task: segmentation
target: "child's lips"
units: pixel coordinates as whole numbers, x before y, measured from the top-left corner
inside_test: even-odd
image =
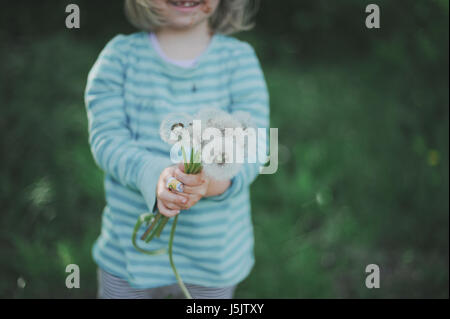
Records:
[[[204,1],[198,0],[183,0],[179,1],[175,0],[169,0],[168,3],[172,6],[181,11],[186,12],[192,11],[199,7],[203,2]]]

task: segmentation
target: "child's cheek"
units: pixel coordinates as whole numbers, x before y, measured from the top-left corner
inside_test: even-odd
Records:
[[[165,0],[152,0],[151,3],[152,8],[157,11],[161,13],[160,14],[165,12],[167,8],[167,1]]]
[[[201,9],[204,13],[208,15],[210,14],[212,10],[211,1],[212,0],[205,0],[204,4],[202,5]],[[217,0],[212,1],[213,2],[215,2],[215,9],[217,6],[219,1]]]
[[[226,0],[205,0],[204,4],[202,6],[202,11],[207,15],[212,15],[217,9],[219,5],[220,1],[228,1]]]

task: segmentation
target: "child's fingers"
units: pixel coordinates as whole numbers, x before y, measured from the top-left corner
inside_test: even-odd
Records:
[[[164,204],[168,209],[173,210],[180,210],[185,209],[184,206],[180,206],[171,202],[169,202],[163,201]]]
[[[197,186],[186,186],[185,184],[183,192],[186,194],[194,194],[204,196],[206,192],[205,186],[204,188],[203,185]]]
[[[157,205],[159,212],[163,215],[167,217],[171,217],[175,216],[181,212],[178,210],[172,210],[167,207],[162,200],[159,200],[157,203]]]
[[[176,194],[172,192],[165,188],[159,192],[158,197],[166,202],[170,202],[180,206],[182,206],[187,203],[188,199],[186,196],[181,193]]]
[[[186,186],[197,186],[201,185],[204,181],[201,175],[199,174],[186,174],[182,172],[179,168],[176,168],[174,172],[174,176],[177,180],[181,182]]]
[[[188,196],[189,200],[181,209],[183,210],[187,210],[189,209],[197,203],[202,197],[201,195],[195,194],[185,194]]]
[[[203,195],[196,193],[189,194],[187,193],[183,193],[183,196],[188,199],[187,202],[182,205],[178,205],[170,202],[164,202],[165,206],[171,209],[186,210],[190,208],[198,202],[203,196]],[[170,191],[173,192],[175,191]]]

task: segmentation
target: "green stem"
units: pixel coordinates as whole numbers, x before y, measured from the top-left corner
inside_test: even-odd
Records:
[[[194,161],[194,150],[195,149],[191,148],[190,159],[189,164],[190,162],[191,166],[195,163],[193,163]]]
[[[186,173],[188,169],[188,162],[187,164],[186,154],[185,150],[183,146],[181,146],[181,147],[183,158],[184,165],[185,171]]]
[[[192,172],[192,174],[197,174],[201,171],[202,167],[201,164],[197,164],[194,168]]]
[[[156,237],[160,237],[162,231],[167,223],[169,219],[169,217],[164,216],[160,224],[156,230],[155,233],[156,231]]]
[[[169,248],[168,250],[170,263],[180,287],[187,299],[192,299],[192,297],[187,289],[184,284],[179,274],[178,273],[174,263],[172,254],[173,242],[177,221],[179,215],[176,215],[173,223],[170,235],[169,244]]]
[[[151,232],[150,236],[148,236],[145,240],[146,243],[149,243],[155,236],[159,231],[159,228],[160,230],[162,223],[163,225],[163,221],[160,217],[160,222],[156,225],[155,229]],[[162,216],[161,214],[158,215]]]
[[[163,254],[167,252],[166,248],[164,248],[156,250],[147,250],[140,248],[137,244],[137,235],[138,231],[143,223],[147,222],[152,218],[152,214],[142,214],[138,219],[134,228],[132,236],[132,243],[136,250],[145,254],[150,255],[158,255]]]
[[[159,220],[161,216],[160,214],[157,214],[154,218],[152,223],[144,233],[141,237],[141,240],[145,240],[150,233],[151,231],[155,226]]]

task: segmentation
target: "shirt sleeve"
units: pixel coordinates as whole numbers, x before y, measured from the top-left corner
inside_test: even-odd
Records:
[[[124,90],[124,84],[129,48],[129,41],[125,35],[118,35],[109,42],[102,51],[94,65],[89,73],[85,93],[85,104],[88,118],[89,140],[91,151],[95,161],[101,169],[125,186],[140,190],[150,210],[154,208],[156,184],[162,170],[172,164],[169,158],[149,151],[137,143],[133,136],[128,124],[128,117],[125,111]]]
[[[242,47],[237,54],[236,59],[238,62],[232,75],[230,83],[231,99],[231,113],[239,111],[247,112],[252,116],[252,121],[256,128],[262,128],[269,129],[269,96],[266,81],[258,59],[254,50],[248,43],[242,42]],[[209,199],[217,201],[222,201],[239,193],[251,184],[259,174],[259,169],[264,163],[260,162],[258,156],[256,163],[244,163],[237,175],[232,178],[230,187],[223,193],[217,196],[210,197]],[[266,143],[266,150],[268,145],[268,139],[263,140],[258,136],[259,142]]]

